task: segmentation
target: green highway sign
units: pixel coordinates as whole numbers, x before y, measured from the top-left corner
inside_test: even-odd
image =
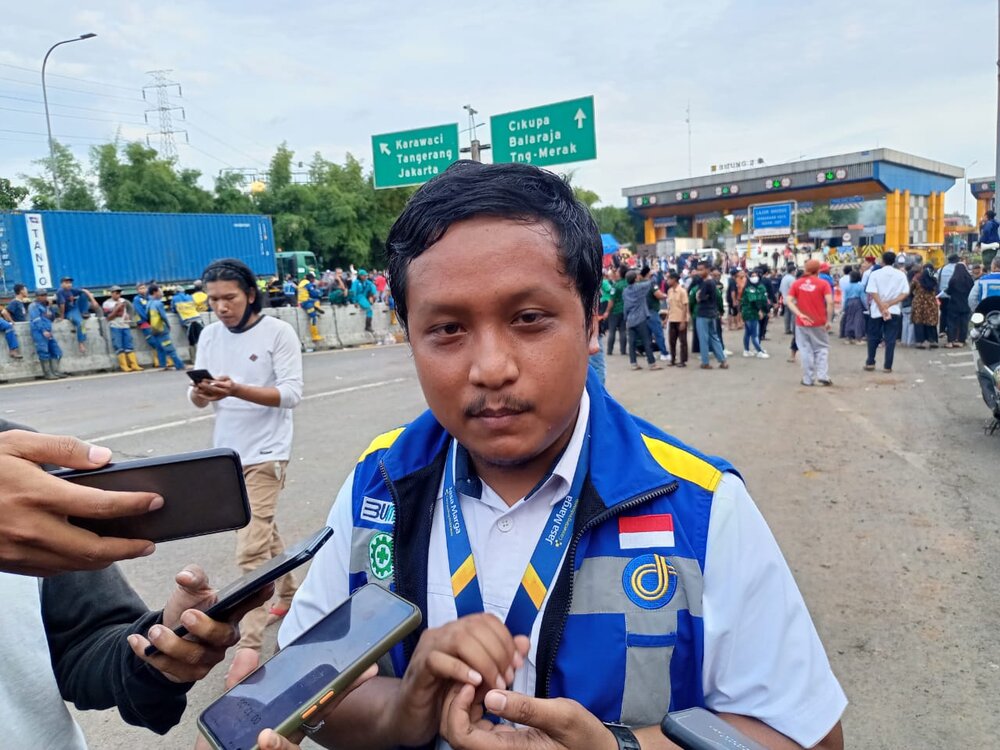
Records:
[[[491,130],[493,163],[507,162],[524,163],[541,166],[596,159],[596,137],[594,121],[594,100],[592,95],[584,98],[550,104],[524,110],[491,116]]]
[[[422,184],[445,170],[448,166],[459,158],[458,123],[372,136],[374,182],[376,189],[399,187]]]

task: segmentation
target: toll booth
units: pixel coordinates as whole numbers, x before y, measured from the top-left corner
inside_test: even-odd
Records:
[[[720,171],[702,176],[624,188],[629,208],[642,219],[646,244],[660,243],[674,237],[708,237],[708,225],[714,218],[733,216],[733,232],[739,239],[748,229],[748,214],[755,205],[793,201],[797,215],[807,213],[820,204],[839,210],[850,209],[855,219],[839,241],[850,242],[856,247],[871,244],[902,252],[912,245],[942,244],[945,240],[945,194],[964,173],[963,168],[889,149],[872,150],[732,171]]]

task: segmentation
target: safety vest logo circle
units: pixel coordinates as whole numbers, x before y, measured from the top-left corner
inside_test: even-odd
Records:
[[[393,539],[390,534],[380,532],[372,536],[369,545],[369,559],[371,572],[378,580],[384,580],[393,574],[393,559],[392,555]]]
[[[675,594],[677,586],[677,572],[663,556],[654,553],[639,556],[631,560],[624,570],[622,580],[625,595],[636,605],[645,609],[658,609],[669,603]]]

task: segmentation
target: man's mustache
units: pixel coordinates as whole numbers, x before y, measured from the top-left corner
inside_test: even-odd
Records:
[[[479,417],[484,411],[500,411],[525,412],[533,410],[534,406],[531,402],[509,395],[491,398],[485,394],[477,397],[464,408],[464,415],[469,418]]]

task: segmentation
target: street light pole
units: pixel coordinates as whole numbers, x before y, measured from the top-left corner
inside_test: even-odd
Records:
[[[962,211],[963,217],[967,217],[966,208],[966,200],[969,192],[968,183],[968,170],[973,166],[979,162],[975,160],[965,167],[964,172],[963,208]]]
[[[61,41],[51,46],[45,54],[41,71],[42,88],[50,155],[50,167],[52,175],[56,206],[57,209],[61,208],[61,197],[57,177],[54,145],[48,104],[45,74],[47,61],[52,51],[61,45],[96,37],[95,33],[87,33],[75,38]]]

